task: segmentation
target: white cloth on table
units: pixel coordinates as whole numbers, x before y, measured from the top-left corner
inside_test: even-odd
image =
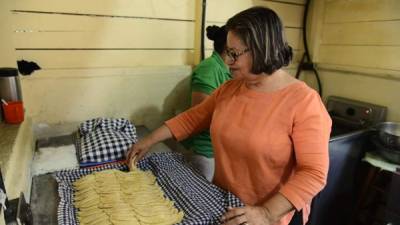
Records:
[[[32,164],[32,176],[58,171],[65,169],[72,169],[79,168],[79,166],[76,155],[76,150],[74,145],[65,145],[67,146],[51,147],[39,148],[37,152],[35,152],[34,158]]]

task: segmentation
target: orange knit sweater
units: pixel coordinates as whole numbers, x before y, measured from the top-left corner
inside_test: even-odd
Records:
[[[325,186],[328,169],[328,147],[331,125],[331,120],[318,94],[301,81],[274,92],[259,92],[247,88],[243,80],[232,80],[227,82],[219,88],[202,103],[167,121],[166,124],[176,139],[181,140],[186,138],[205,129],[210,128],[212,142],[215,153],[215,173],[213,182],[220,187],[237,195],[245,204],[254,205],[260,205],[279,192],[291,202],[296,209],[304,209],[304,222],[308,219],[309,205],[313,197]],[[288,224],[291,218],[292,212],[281,220],[280,224]]]

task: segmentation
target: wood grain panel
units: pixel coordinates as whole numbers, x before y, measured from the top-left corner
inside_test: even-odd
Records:
[[[62,0],[15,0],[15,10],[43,11],[50,12],[57,12],[101,15],[130,16],[164,18],[190,20],[194,20],[195,12],[195,0],[83,0],[70,0],[66,1]]]
[[[400,70],[380,69],[375,69],[367,67],[341,65],[327,64],[318,64],[317,66],[318,70],[329,72],[341,73],[341,74],[346,76],[350,76],[354,75],[364,77],[370,77],[381,78],[389,80],[394,80],[400,82]],[[382,90],[385,87],[381,87]]]
[[[302,27],[302,22],[304,7],[303,5],[286,4],[284,3],[271,1],[253,0],[209,0],[207,7],[207,21],[225,22],[231,17],[237,13],[250,7],[255,6],[265,6],[270,8],[277,12],[277,13],[282,19],[285,26],[294,27]]]
[[[297,28],[285,28],[285,32],[287,40],[290,45],[293,49],[299,50],[303,49],[302,36],[302,30]],[[213,42],[210,40],[205,36],[205,42],[206,48],[213,48]],[[222,24],[217,23],[219,24],[213,23],[218,26],[224,25]],[[209,23],[208,22],[206,26],[212,25],[214,24]]]
[[[293,58],[291,63],[288,67],[288,68],[292,68],[297,66],[297,65],[300,61],[303,54],[303,51],[295,50],[293,52]],[[207,49],[205,52],[205,58],[209,57],[210,55],[211,57],[212,51],[211,49]]]
[[[17,31],[14,35],[16,48],[193,48],[194,42],[194,22],[178,21],[144,20],[140,19],[107,18],[89,17],[58,15],[19,14],[14,16],[16,21],[14,29]]]
[[[293,28],[285,28],[285,34],[288,42],[291,47],[295,50],[302,50],[304,49],[303,44],[302,30],[301,29]]]
[[[352,72],[345,73],[334,71],[321,71],[321,79],[323,80],[324,88],[324,96],[341,96],[347,98],[371,103],[381,105],[388,107],[387,121],[400,121],[400,106],[398,98],[399,94],[399,88],[400,82],[389,79],[383,79],[379,77],[374,77],[362,75]]]
[[[99,68],[93,71],[87,70],[64,70],[40,71],[29,77],[24,77],[21,83],[24,90],[24,103],[27,109],[27,114],[34,118],[37,122],[58,123],[69,121],[83,121],[91,118],[102,117],[124,118],[131,119],[137,125],[142,124],[159,126],[161,122],[173,116],[176,112],[180,112],[187,108],[189,101],[189,76],[191,72],[191,67],[180,66],[176,67],[131,68],[122,71],[118,69],[114,71],[110,69],[103,72]],[[106,74],[109,76],[88,76],[88,74]],[[80,74],[80,77],[70,77],[69,74]]]
[[[59,50],[45,51],[31,50],[33,51],[26,50],[22,51],[16,51],[17,53],[18,60],[23,59],[29,61],[33,61],[39,64],[44,69],[57,69],[100,68],[134,67],[137,66],[153,66],[176,65],[188,65],[193,64],[193,50],[92,50],[94,51],[84,50],[65,51]]]
[[[390,20],[400,20],[400,1],[396,0],[334,0],[329,0],[324,4],[326,4],[325,11],[325,23],[340,23],[344,22],[365,21]]]
[[[304,51],[302,50],[294,50],[293,53],[293,57],[291,62],[289,66],[287,67],[292,67],[296,65],[297,67],[297,65],[300,61],[302,57]]]
[[[400,45],[400,21],[382,21],[380,22],[364,22],[352,23],[330,24],[325,24],[323,28],[323,35],[322,44],[333,44],[356,45]]]
[[[302,33],[300,29],[292,28],[287,28],[285,29],[287,40],[291,47],[296,50],[302,50],[303,48],[302,37]],[[213,42],[210,40],[205,36],[206,49],[207,48],[213,48]]]
[[[325,45],[321,45],[319,59],[318,63],[325,63],[330,64],[351,66],[355,66],[374,69],[381,69],[400,70],[399,57],[400,59],[400,47],[386,46],[343,46]]]
[[[290,3],[302,5],[305,5],[306,0],[276,0],[276,2],[286,3],[290,4]],[[263,0],[266,1],[270,1],[268,0]],[[273,1],[275,0],[271,0]]]
[[[12,18],[12,25],[15,30],[28,30],[45,32],[46,31],[91,31],[102,30],[112,28],[117,30],[121,30],[125,29],[124,33],[132,30],[131,26],[135,26],[137,23],[158,24],[162,25],[169,24],[180,26],[183,24],[194,24],[194,21],[169,21],[152,19],[134,18],[108,17],[85,16],[75,15],[46,14],[26,13],[14,12]]]

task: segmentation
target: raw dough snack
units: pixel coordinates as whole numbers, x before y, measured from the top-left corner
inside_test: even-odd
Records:
[[[145,172],[135,168],[129,172],[122,172],[118,170],[108,170],[91,174],[84,177],[74,182],[75,195],[74,196],[74,204],[78,210],[78,218],[80,225],[169,225],[181,222],[184,216],[183,212],[176,209],[173,202],[164,197],[163,191],[158,185],[154,176],[150,171]]]

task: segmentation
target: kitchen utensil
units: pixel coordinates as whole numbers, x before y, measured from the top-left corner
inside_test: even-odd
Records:
[[[1,99],[1,102],[5,105],[7,106],[9,104],[3,99]]]
[[[390,162],[397,164],[400,164],[400,151],[394,150],[383,145],[381,143],[379,140],[380,139],[379,136],[373,136],[372,139],[372,141],[376,148],[383,158],[384,158]]]
[[[373,128],[377,130],[378,136],[380,141],[384,146],[393,150],[400,151],[400,123],[394,122],[383,122],[378,124]]]
[[[12,102],[8,102],[8,104],[2,104],[2,106],[4,114],[4,118],[6,123],[14,124],[18,124],[23,122],[24,120],[24,112],[23,105],[22,101],[14,101]]]
[[[4,99],[7,101],[22,101],[22,98],[20,84],[18,73],[18,70],[15,68],[0,68],[0,99]],[[0,122],[3,121],[4,117],[4,113],[1,106],[0,107]]]
[[[22,96],[21,91],[20,82],[18,74],[18,70],[14,68],[0,68],[0,98],[4,99],[7,101],[20,101],[22,100]]]

